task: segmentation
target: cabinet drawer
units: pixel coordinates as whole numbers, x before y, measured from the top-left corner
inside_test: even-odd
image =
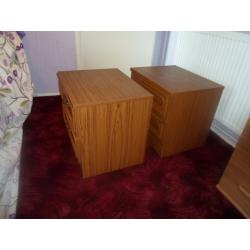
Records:
[[[73,110],[72,106],[68,100],[67,96],[62,93],[61,95],[62,103],[62,108],[65,124],[66,122],[67,126],[69,126],[71,130],[75,130],[73,128]]]
[[[61,97],[63,105],[64,104],[71,107],[72,108],[73,106],[70,98],[68,94],[67,93],[67,92],[62,85],[62,83],[61,85],[59,81],[59,90]]]
[[[242,186],[248,191],[249,195],[248,194],[249,201],[250,203],[250,177],[243,171],[237,166],[233,163],[231,161],[225,171],[225,173],[232,181],[234,183],[239,187]]]
[[[165,121],[164,120],[166,116],[167,102],[167,98],[161,98],[157,97],[154,95],[152,110],[152,113],[156,115],[161,121]],[[153,94],[155,93],[150,92]]]
[[[148,141],[149,145],[151,145],[156,151],[159,155],[161,155],[162,145],[162,140],[160,139],[154,134],[150,131],[149,130]]]
[[[154,113],[151,115],[150,130],[154,135],[160,139],[161,139],[163,135],[164,124]]]
[[[160,108],[158,109],[162,109],[164,108],[166,103],[166,100],[165,96],[157,96],[157,94],[155,92],[151,91],[148,89],[151,93],[152,94],[154,95],[153,101],[153,105],[156,105],[154,106]]]
[[[73,118],[72,112],[73,114],[72,109],[71,107],[67,106],[64,104],[62,104],[63,113],[65,116],[69,124],[72,124],[72,119],[73,121],[72,116]]]
[[[81,163],[82,162],[81,157],[81,142],[79,138],[78,138],[74,135],[69,127],[67,127],[69,137],[74,151],[76,157],[79,163]]]

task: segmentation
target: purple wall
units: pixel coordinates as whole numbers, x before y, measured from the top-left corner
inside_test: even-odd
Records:
[[[41,94],[58,93],[58,84],[56,75],[57,71],[64,70],[72,70],[76,69],[76,57],[75,40],[75,36],[74,32],[64,31],[56,32],[32,31],[30,32],[26,32],[25,31],[26,35],[23,40],[25,49],[27,56],[33,82],[34,82],[34,94],[37,95]]]
[[[169,41],[170,31],[157,31],[156,34],[154,49],[152,64],[154,66],[166,65],[165,64],[166,57],[168,44]]]

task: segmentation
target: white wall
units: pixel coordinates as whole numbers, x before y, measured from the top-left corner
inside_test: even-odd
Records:
[[[225,86],[221,100],[215,116],[215,120],[212,128],[214,129],[231,144],[234,145],[242,131],[250,114],[250,36],[246,34],[237,32],[171,32],[168,49],[168,54],[166,58],[166,64],[174,64],[219,83]]]
[[[138,66],[148,66],[152,65],[153,56],[156,32],[109,32],[76,32],[77,56],[77,65],[78,69],[85,69],[108,68],[118,68],[130,77],[130,68]]]

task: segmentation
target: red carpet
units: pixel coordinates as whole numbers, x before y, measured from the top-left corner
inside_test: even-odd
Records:
[[[227,200],[217,191],[215,186],[223,172],[232,152],[232,148],[211,133],[205,146],[201,148],[171,157],[162,159],[151,149],[148,148],[144,165],[132,167],[119,171],[85,179],[81,178],[81,169],[74,156],[63,120],[60,103],[60,97],[36,97],[34,101],[32,112],[25,124],[20,181],[20,192],[17,218],[241,218],[241,216]]]

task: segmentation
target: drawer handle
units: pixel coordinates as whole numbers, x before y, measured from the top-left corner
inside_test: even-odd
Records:
[[[249,198],[250,198],[250,193],[248,192],[244,186],[240,185],[239,184],[239,188],[242,193]]]
[[[65,96],[62,98],[62,103],[67,106],[69,106],[69,102]]]

